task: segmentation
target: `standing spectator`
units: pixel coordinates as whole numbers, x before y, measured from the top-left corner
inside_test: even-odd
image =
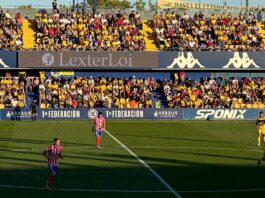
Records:
[[[55,11],[59,12],[58,7],[58,5],[57,0],[54,0],[52,4],[53,10],[54,11]]]

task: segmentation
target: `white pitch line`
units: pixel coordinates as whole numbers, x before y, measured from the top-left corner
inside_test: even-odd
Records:
[[[157,172],[144,161],[138,156],[130,149],[124,144],[110,133],[109,131],[105,130],[106,133],[115,141],[120,145],[137,160],[153,174],[159,181],[167,187],[167,189],[175,195],[175,197],[180,198],[182,198],[182,196],[173,188],[160,176]]]
[[[218,189],[214,190],[186,190],[180,191],[178,192],[185,193],[232,193],[236,192],[234,193],[239,192],[261,192],[265,191],[265,189],[261,189],[257,188],[258,189],[224,189],[216,190]]]
[[[52,188],[53,191],[67,191],[84,192],[106,192],[129,193],[171,193],[171,191],[153,190],[121,190],[101,189],[82,189],[64,188]],[[45,190],[45,188],[41,187],[22,186],[10,185],[0,185],[0,189],[1,187],[6,188],[10,188],[23,189],[40,190]]]

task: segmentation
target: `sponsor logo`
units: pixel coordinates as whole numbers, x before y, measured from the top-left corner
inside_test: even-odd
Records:
[[[53,54],[49,53],[45,53],[42,57],[42,63],[47,66],[51,66],[54,62],[55,58]]]
[[[144,111],[142,110],[107,110],[106,113],[106,117],[109,118],[144,118]]]
[[[11,67],[7,65],[1,57],[0,59],[0,65],[4,67],[4,68],[8,68]]]
[[[92,109],[88,111],[88,117],[91,119],[95,119],[98,114],[98,111],[94,109]]]
[[[239,109],[220,109],[216,110],[210,109],[200,109],[202,110],[198,110],[196,113],[195,119],[209,119],[213,118],[214,119],[243,119],[245,118],[244,115],[245,114],[247,110]]]
[[[19,118],[17,119],[26,118],[31,118],[31,112],[29,111],[13,110],[15,111],[7,111],[6,116],[6,118],[10,119],[14,119]]]
[[[97,67],[101,66],[110,67],[132,67],[132,59],[131,54],[126,55],[128,56],[117,57],[113,57],[113,53],[109,53],[105,56],[93,56],[89,55],[83,56],[74,56],[64,55],[64,53],[59,53],[59,66],[81,67]]]
[[[178,116],[178,111],[174,110],[159,110],[154,112],[154,117],[157,118],[177,118]]]
[[[192,53],[191,52],[187,52],[187,56],[186,58],[184,52],[179,52],[177,57],[175,58],[174,58],[173,62],[169,65],[166,67],[169,69],[176,67],[183,69],[186,68],[193,68],[197,67],[201,68],[205,68],[206,67],[202,65],[199,61],[199,60],[194,58]]]
[[[253,59],[250,59],[247,53],[248,52],[243,52],[241,58],[239,52],[234,52],[234,56],[228,60],[230,61],[225,65],[224,64],[223,68],[230,68],[230,66],[233,68],[238,68],[236,69],[243,68],[250,68],[252,66],[255,68],[262,68],[256,64]]]
[[[59,118],[57,119],[64,118],[80,118],[81,116],[80,110],[50,110],[46,111],[43,111],[41,112],[42,118]]]
[[[61,53],[58,54],[59,61],[58,65],[55,65],[54,66],[69,67],[97,67],[101,66],[110,67],[132,67],[132,55],[126,53],[127,56],[113,56],[113,54],[109,53],[105,56],[93,56],[89,54],[90,55],[78,56],[74,56],[68,53],[67,54]],[[53,54],[49,53],[45,53],[42,57],[42,63],[46,66],[53,66],[54,63],[55,64],[55,57]]]
[[[51,76],[56,78],[60,76],[60,72],[51,72]]]

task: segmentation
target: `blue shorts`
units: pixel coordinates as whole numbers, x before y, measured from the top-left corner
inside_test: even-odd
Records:
[[[101,136],[103,133],[103,131],[101,130],[97,130],[96,132],[96,136]]]
[[[56,173],[58,169],[58,166],[54,165],[49,165],[49,168],[50,172],[55,172]]]

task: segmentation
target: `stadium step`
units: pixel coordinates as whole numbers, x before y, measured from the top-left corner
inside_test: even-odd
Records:
[[[143,20],[143,34],[145,35],[146,49],[148,51],[156,51],[157,49],[156,45],[155,44],[155,34],[153,26],[153,21],[151,20]]]
[[[35,42],[35,37],[34,22],[33,20],[25,19],[23,19],[23,48],[26,49],[34,48],[36,43]]]

